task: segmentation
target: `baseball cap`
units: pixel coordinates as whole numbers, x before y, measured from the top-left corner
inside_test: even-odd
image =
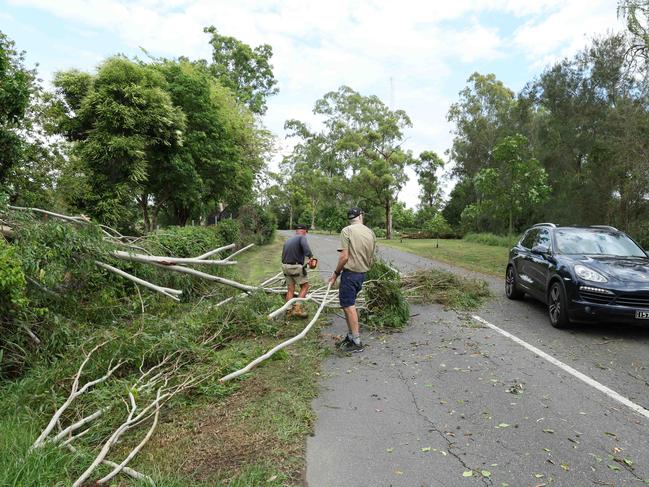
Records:
[[[296,230],[307,230],[307,226],[304,224],[297,224],[295,227]]]
[[[349,209],[347,213],[348,219],[353,219],[363,214],[363,212],[361,208],[357,207],[353,207]]]

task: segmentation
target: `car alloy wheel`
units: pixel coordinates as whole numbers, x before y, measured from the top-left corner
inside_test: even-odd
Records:
[[[548,303],[548,307],[550,319],[552,326],[559,328],[566,328],[570,323],[567,315],[565,293],[562,286],[559,282],[555,282],[550,289]]]
[[[506,295],[509,299],[514,300],[518,300],[523,298],[524,293],[518,289],[516,281],[516,276],[514,267],[511,264],[507,269],[505,283],[505,289]]]

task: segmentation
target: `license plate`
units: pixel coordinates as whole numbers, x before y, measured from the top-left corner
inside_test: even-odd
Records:
[[[643,311],[637,310],[635,315],[636,319],[638,319],[649,320],[649,311]]]

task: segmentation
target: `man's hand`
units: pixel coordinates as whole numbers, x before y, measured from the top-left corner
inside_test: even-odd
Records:
[[[338,275],[334,272],[331,276],[328,282],[332,285],[334,285],[335,284],[338,277]]]

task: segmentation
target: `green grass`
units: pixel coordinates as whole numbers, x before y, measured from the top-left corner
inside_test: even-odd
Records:
[[[403,241],[382,239],[378,242],[383,245],[410,252],[423,257],[458,266],[466,269],[496,276],[500,276],[504,274],[508,258],[508,251],[505,247],[501,247],[470,242],[464,240],[440,239],[438,248],[436,239],[409,240],[405,238]]]
[[[271,243],[261,247],[257,246],[247,251],[235,258],[238,263],[237,267],[238,274],[245,283],[252,284],[258,284],[277,273],[281,271],[281,257],[283,245],[285,239],[276,235]]]
[[[317,392],[317,372],[324,352],[320,344],[317,330],[239,379],[225,384],[218,383],[218,377],[243,366],[276,344],[297,334],[304,325],[304,321],[268,321],[265,315],[283,301],[280,296],[254,295],[220,308],[212,307],[223,295],[175,304],[142,290],[142,304],[146,309],[132,314],[115,315],[114,320],[98,326],[93,322],[76,322],[54,354],[34,357],[29,368],[18,378],[0,383],[0,485],[18,486],[69,485],[90,464],[99,443],[123,416],[124,408],[118,400],[115,409],[80,442],[77,455],[60,448],[48,447],[29,452],[29,447],[69,391],[70,380],[79,366],[82,343],[86,348],[103,338],[112,339],[88,364],[85,380],[101,375],[112,356],[132,359],[119,374],[73,405],[64,419],[65,424],[81,411],[95,410],[108,397],[118,398],[136,374],[142,352],[156,350],[156,356],[149,356],[152,363],[168,351],[183,350],[187,370],[196,375],[211,377],[198,387],[168,403],[163,410],[159,426],[151,440],[129,466],[153,477],[158,485],[170,487],[239,486],[266,485],[275,487],[299,484],[305,464],[304,437],[311,432],[314,419],[310,404]],[[226,276],[255,283],[278,273],[282,241],[278,239],[269,245],[253,248],[237,260],[241,263]],[[109,452],[109,458],[118,461],[140,440],[144,430],[137,430]],[[115,485],[126,486],[141,485],[120,474]],[[212,334],[218,337],[207,346],[201,341]]]
[[[464,241],[482,244],[492,246],[496,246],[510,248],[516,244],[520,236],[516,235],[508,235],[506,236],[489,233],[468,233],[463,238]]]
[[[173,412],[173,421],[163,424],[150,446],[133,465],[143,471],[158,471],[156,478],[159,485],[173,487],[182,485],[201,486],[245,486],[262,485],[275,486],[298,485],[305,466],[305,437],[311,433],[315,418],[310,404],[317,393],[317,374],[324,352],[321,346],[317,330],[313,330],[306,338],[273,356],[234,384],[234,394],[212,399],[202,397]],[[258,283],[280,271],[282,239],[277,237],[271,244],[251,249],[238,259],[239,278],[250,283]],[[255,350],[255,354],[244,352],[246,356],[259,355],[278,343],[297,334],[305,326],[305,321],[279,321],[276,333],[242,339],[232,344],[232,350]],[[252,296],[241,300],[240,306],[258,308]],[[179,472],[195,477],[190,483]],[[250,359],[246,358],[237,366],[243,366]]]

